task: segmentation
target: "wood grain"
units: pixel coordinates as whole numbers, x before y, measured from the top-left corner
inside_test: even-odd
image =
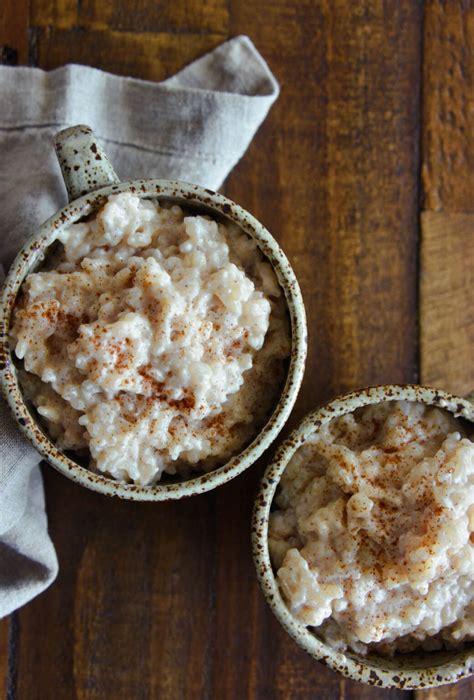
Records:
[[[83,698],[202,697],[207,680],[210,636],[208,630],[212,624],[215,521],[213,515],[213,497],[160,506],[128,503],[112,500],[79,489],[49,469],[46,474],[51,531],[59,553],[61,575],[58,583],[20,612],[16,692],[19,698]]]
[[[147,0],[128,0],[128,2],[106,2],[98,0],[31,0],[31,23],[36,26],[69,29],[80,27],[84,30],[101,30],[105,29],[122,30],[129,32],[146,32],[155,33],[164,31],[168,33],[227,33],[230,9],[226,0],[207,0],[201,3],[194,0],[183,0],[179,2],[151,2]]]
[[[474,696],[474,685],[472,680],[466,678],[466,680],[440,688],[426,690],[414,691],[415,700],[471,700]]]
[[[424,383],[464,396],[474,389],[474,368],[473,364],[474,330],[474,214],[434,212],[424,212],[422,216],[423,243],[421,253],[421,376]]]
[[[420,72],[421,17],[417,3],[391,3],[303,2],[292,4],[279,0],[265,4],[265,13],[257,3],[233,3],[231,33],[252,32],[258,47],[269,61],[284,89],[268,123],[252,144],[246,160],[229,178],[229,193],[258,216],[277,237],[289,255],[302,287],[308,318],[310,348],[305,382],[296,412],[307,411],[319,401],[360,385],[413,380],[416,375],[416,269],[418,226],[418,100]]]
[[[14,51],[13,63],[27,64],[29,55],[28,44],[28,28],[29,24],[28,7],[28,0],[7,0],[7,2],[2,2],[0,9],[0,47],[7,47]]]
[[[472,165],[474,150],[472,139],[472,85],[473,71],[474,9],[473,2],[429,0],[424,8],[424,39],[422,125],[422,178],[424,211],[421,216],[422,232],[420,262],[420,356],[421,381],[463,396],[474,387],[474,375],[472,357],[474,339],[473,288],[474,244],[473,184]],[[417,700],[469,700],[474,697],[474,678],[450,686],[415,693]]]
[[[176,70],[219,45],[225,37],[217,34],[143,33],[133,33],[106,29],[102,30],[63,29],[35,27],[31,32],[33,42],[31,51],[36,65],[49,70],[68,62],[95,66],[117,74],[139,76],[144,79],[161,80],[173,74]]]
[[[425,4],[423,84],[423,169],[424,209],[433,211],[474,212],[473,124],[474,106],[473,78],[474,74],[474,3],[460,0],[446,2],[442,0],[429,0]]]
[[[83,3],[76,0],[30,0],[29,6],[30,22],[31,26],[36,28],[40,27],[60,29],[70,29],[74,27],[80,27],[79,19],[80,9]],[[94,28],[104,29],[106,25],[102,24],[99,26],[95,25]],[[103,3],[108,8],[112,7],[110,2]]]
[[[9,620],[4,618],[5,619],[0,619],[0,693],[2,697],[6,697],[7,692],[8,672],[8,644]]]

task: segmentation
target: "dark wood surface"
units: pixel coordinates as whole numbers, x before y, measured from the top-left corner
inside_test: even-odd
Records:
[[[421,305],[420,310],[421,374],[423,381],[462,395],[474,390],[474,365],[473,361],[474,333],[474,224],[473,112],[472,107],[474,65],[474,4],[465,2],[429,3],[425,16],[425,56],[423,68],[423,93],[422,166],[423,198],[421,262]]]
[[[0,43],[17,48],[19,61],[49,69],[73,60],[139,78],[162,79],[229,37],[246,32],[268,61],[282,87],[281,96],[246,154],[226,183],[225,191],[264,222],[286,250],[301,283],[309,322],[309,357],[304,383],[290,425],[315,405],[344,390],[381,382],[432,380],[446,388],[460,390],[474,384],[470,363],[474,317],[460,310],[473,301],[469,288],[452,280],[472,280],[471,263],[449,241],[453,237],[472,246],[472,190],[468,184],[469,82],[472,78],[473,6],[461,0],[447,2],[316,0],[188,0],[181,2],[73,0],[3,0],[0,16]],[[6,678],[11,699],[140,699],[363,699],[417,697],[426,700],[465,700],[474,696],[474,684],[469,681],[437,691],[385,691],[344,680],[304,654],[280,628],[258,591],[250,554],[249,521],[255,487],[271,451],[261,463],[218,491],[180,503],[151,505],[115,501],[81,489],[47,467],[44,471],[51,531],[60,558],[60,578],[47,592],[0,625],[0,678]],[[441,293],[456,315],[434,307]],[[9,674],[5,654],[9,626]],[[438,280],[440,260],[445,276]]]

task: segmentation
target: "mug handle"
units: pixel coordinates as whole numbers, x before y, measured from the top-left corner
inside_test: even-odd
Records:
[[[54,138],[54,146],[68,194],[69,202],[105,186],[118,183],[119,179],[90,127],[85,125],[78,125],[59,131]]]

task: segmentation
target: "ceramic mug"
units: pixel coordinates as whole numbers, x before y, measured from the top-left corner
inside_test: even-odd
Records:
[[[454,396],[442,391],[415,385],[385,385],[353,392],[336,399],[309,414],[279,448],[272,463],[268,467],[262,479],[255,504],[252,527],[253,555],[259,581],[266,600],[279,621],[294,640],[307,652],[317,660],[348,677],[371,685],[409,689],[428,688],[450,683],[474,673],[474,645],[471,641],[461,650],[396,654],[392,659],[374,655],[362,656],[350,651],[342,652],[336,651],[291,614],[280,593],[269,556],[268,539],[268,528],[271,506],[281,477],[288,463],[299,447],[324,424],[339,416],[350,413],[360,407],[385,401],[399,400],[414,401],[442,408],[474,424],[474,404],[469,400]]]
[[[24,246],[13,263],[2,290],[0,320],[0,379],[3,392],[22,431],[43,457],[64,475],[88,488],[106,494],[134,500],[157,501],[176,499],[208,491],[230,480],[252,465],[277,436],[288,418],[297,396],[303,376],[307,342],[305,311],[299,286],[294,273],[285,255],[271,234],[249,213],[222,195],[196,185],[177,181],[148,179],[120,183],[100,144],[88,126],[75,126],[58,133],[55,138],[55,146],[70,202],[41,226],[38,231]],[[11,316],[20,287],[26,276],[38,266],[61,228],[79,220],[102,206],[108,196],[122,192],[131,192],[142,198],[157,198],[234,222],[255,241],[274,269],[279,283],[284,292],[291,322],[292,347],[286,381],[278,402],[269,420],[249,446],[222,466],[210,472],[147,487],[120,483],[104,475],[95,473],[80,465],[60,451],[44,432],[23,400],[9,346],[8,336]]]

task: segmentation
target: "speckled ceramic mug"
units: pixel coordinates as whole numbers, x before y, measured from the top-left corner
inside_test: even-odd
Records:
[[[462,651],[444,651],[397,654],[390,659],[372,654],[365,657],[349,651],[344,653],[336,651],[291,614],[281,596],[270,560],[268,544],[268,528],[271,506],[282,474],[297,449],[322,426],[334,418],[351,412],[360,407],[385,401],[398,400],[418,401],[430,406],[437,406],[474,423],[474,405],[471,401],[451,395],[442,391],[415,385],[387,385],[360,390],[340,397],[310,413],[279,448],[272,463],[268,467],[262,479],[254,510],[252,529],[253,554],[259,581],[264,595],[274,614],[289,634],[303,649],[320,662],[350,678],[372,685],[390,688],[416,689],[433,687],[453,682],[468,676],[474,672],[474,643],[468,643]]]
[[[242,208],[222,195],[196,185],[176,181],[148,179],[120,183],[103,150],[88,126],[77,126],[59,132],[55,139],[56,150],[69,197],[70,203],[44,223],[18,254],[8,274],[1,294],[0,331],[0,379],[3,392],[22,431],[45,459],[67,477],[90,489],[106,494],[134,500],[157,501],[176,499],[208,491],[230,480],[252,465],[277,436],[288,418],[297,396],[303,376],[307,341],[305,311],[299,286],[294,273],[285,255],[275,240],[262,224]],[[27,274],[36,268],[42,261],[49,245],[54,241],[59,229],[80,219],[102,206],[108,195],[129,191],[141,197],[170,201],[236,223],[243,231],[256,240],[258,246],[271,264],[285,295],[291,321],[292,349],[286,381],[279,400],[269,420],[250,445],[224,465],[208,473],[146,487],[121,483],[83,467],[61,452],[47,436],[23,400],[9,346],[8,337],[11,316],[20,287]]]

